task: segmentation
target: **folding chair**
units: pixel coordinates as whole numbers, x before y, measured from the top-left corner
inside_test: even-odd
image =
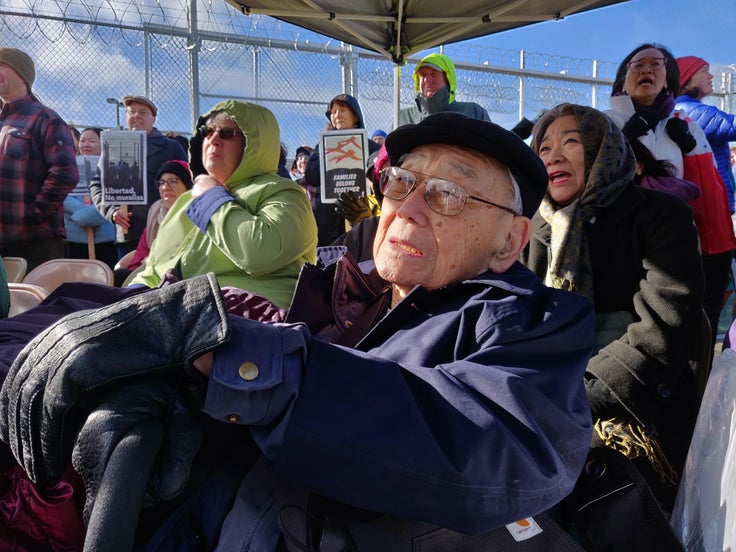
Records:
[[[8,286],[10,293],[10,307],[8,315],[10,317],[26,311],[40,304],[49,294],[46,289],[37,285],[13,282],[9,282]]]
[[[21,282],[27,271],[27,262],[25,258],[19,257],[14,257],[3,257],[2,260],[7,276],[7,282]]]
[[[63,283],[68,282],[85,282],[102,284],[112,286],[114,282],[114,275],[112,269],[102,261],[89,259],[65,259],[52,259],[41,264],[29,272],[24,278],[22,282],[43,287],[50,293]]]

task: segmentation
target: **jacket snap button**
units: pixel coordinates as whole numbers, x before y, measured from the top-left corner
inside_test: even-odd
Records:
[[[251,381],[257,378],[259,374],[258,368],[255,363],[249,362],[244,362],[239,368],[239,375],[242,379],[247,381]]]
[[[670,397],[672,393],[670,386],[664,383],[660,383],[657,387],[657,394],[662,398],[666,399]]]
[[[240,415],[232,413],[234,414],[230,414],[226,415],[225,419],[229,422],[234,423],[238,421],[239,420],[239,416]]]

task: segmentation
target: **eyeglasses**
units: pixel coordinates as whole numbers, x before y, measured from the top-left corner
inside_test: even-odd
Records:
[[[427,204],[431,210],[441,215],[452,216],[459,215],[463,210],[468,198],[503,210],[515,216],[519,214],[512,209],[469,194],[464,188],[453,182],[398,167],[388,167],[381,170],[380,189],[384,196],[392,200],[401,201],[409,196],[421,181],[425,182],[425,189],[424,196]]]
[[[663,57],[661,58],[651,58],[647,61],[643,60],[645,59],[640,60],[632,61],[627,64],[629,70],[635,73],[640,73],[647,67],[651,68],[652,71],[659,71],[664,69],[667,59]]]
[[[157,181],[159,182],[157,183],[159,187],[163,187],[167,186],[171,189],[174,190],[177,185],[180,181],[178,178],[171,178],[167,180],[162,179],[162,180]]]
[[[203,138],[211,138],[215,133],[223,140],[228,141],[232,139],[236,136],[244,136],[244,133],[238,129],[226,127],[224,128],[218,128],[205,125],[199,127],[198,132]]]

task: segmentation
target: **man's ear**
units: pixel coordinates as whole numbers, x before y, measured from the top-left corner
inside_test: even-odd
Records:
[[[495,273],[502,273],[509,269],[520,256],[530,239],[532,230],[531,220],[524,216],[514,216],[511,225],[511,229],[502,248],[494,255],[489,264],[490,270]]]

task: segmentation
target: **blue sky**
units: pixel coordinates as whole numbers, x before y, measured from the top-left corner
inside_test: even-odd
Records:
[[[609,7],[569,16],[563,20],[540,23],[479,39],[482,44],[497,48],[523,50],[606,61],[620,61],[628,52],[641,43],[654,41],[665,45],[677,56],[696,55],[705,59],[711,63],[725,65],[736,64],[736,2],[732,0],[633,0]]]

